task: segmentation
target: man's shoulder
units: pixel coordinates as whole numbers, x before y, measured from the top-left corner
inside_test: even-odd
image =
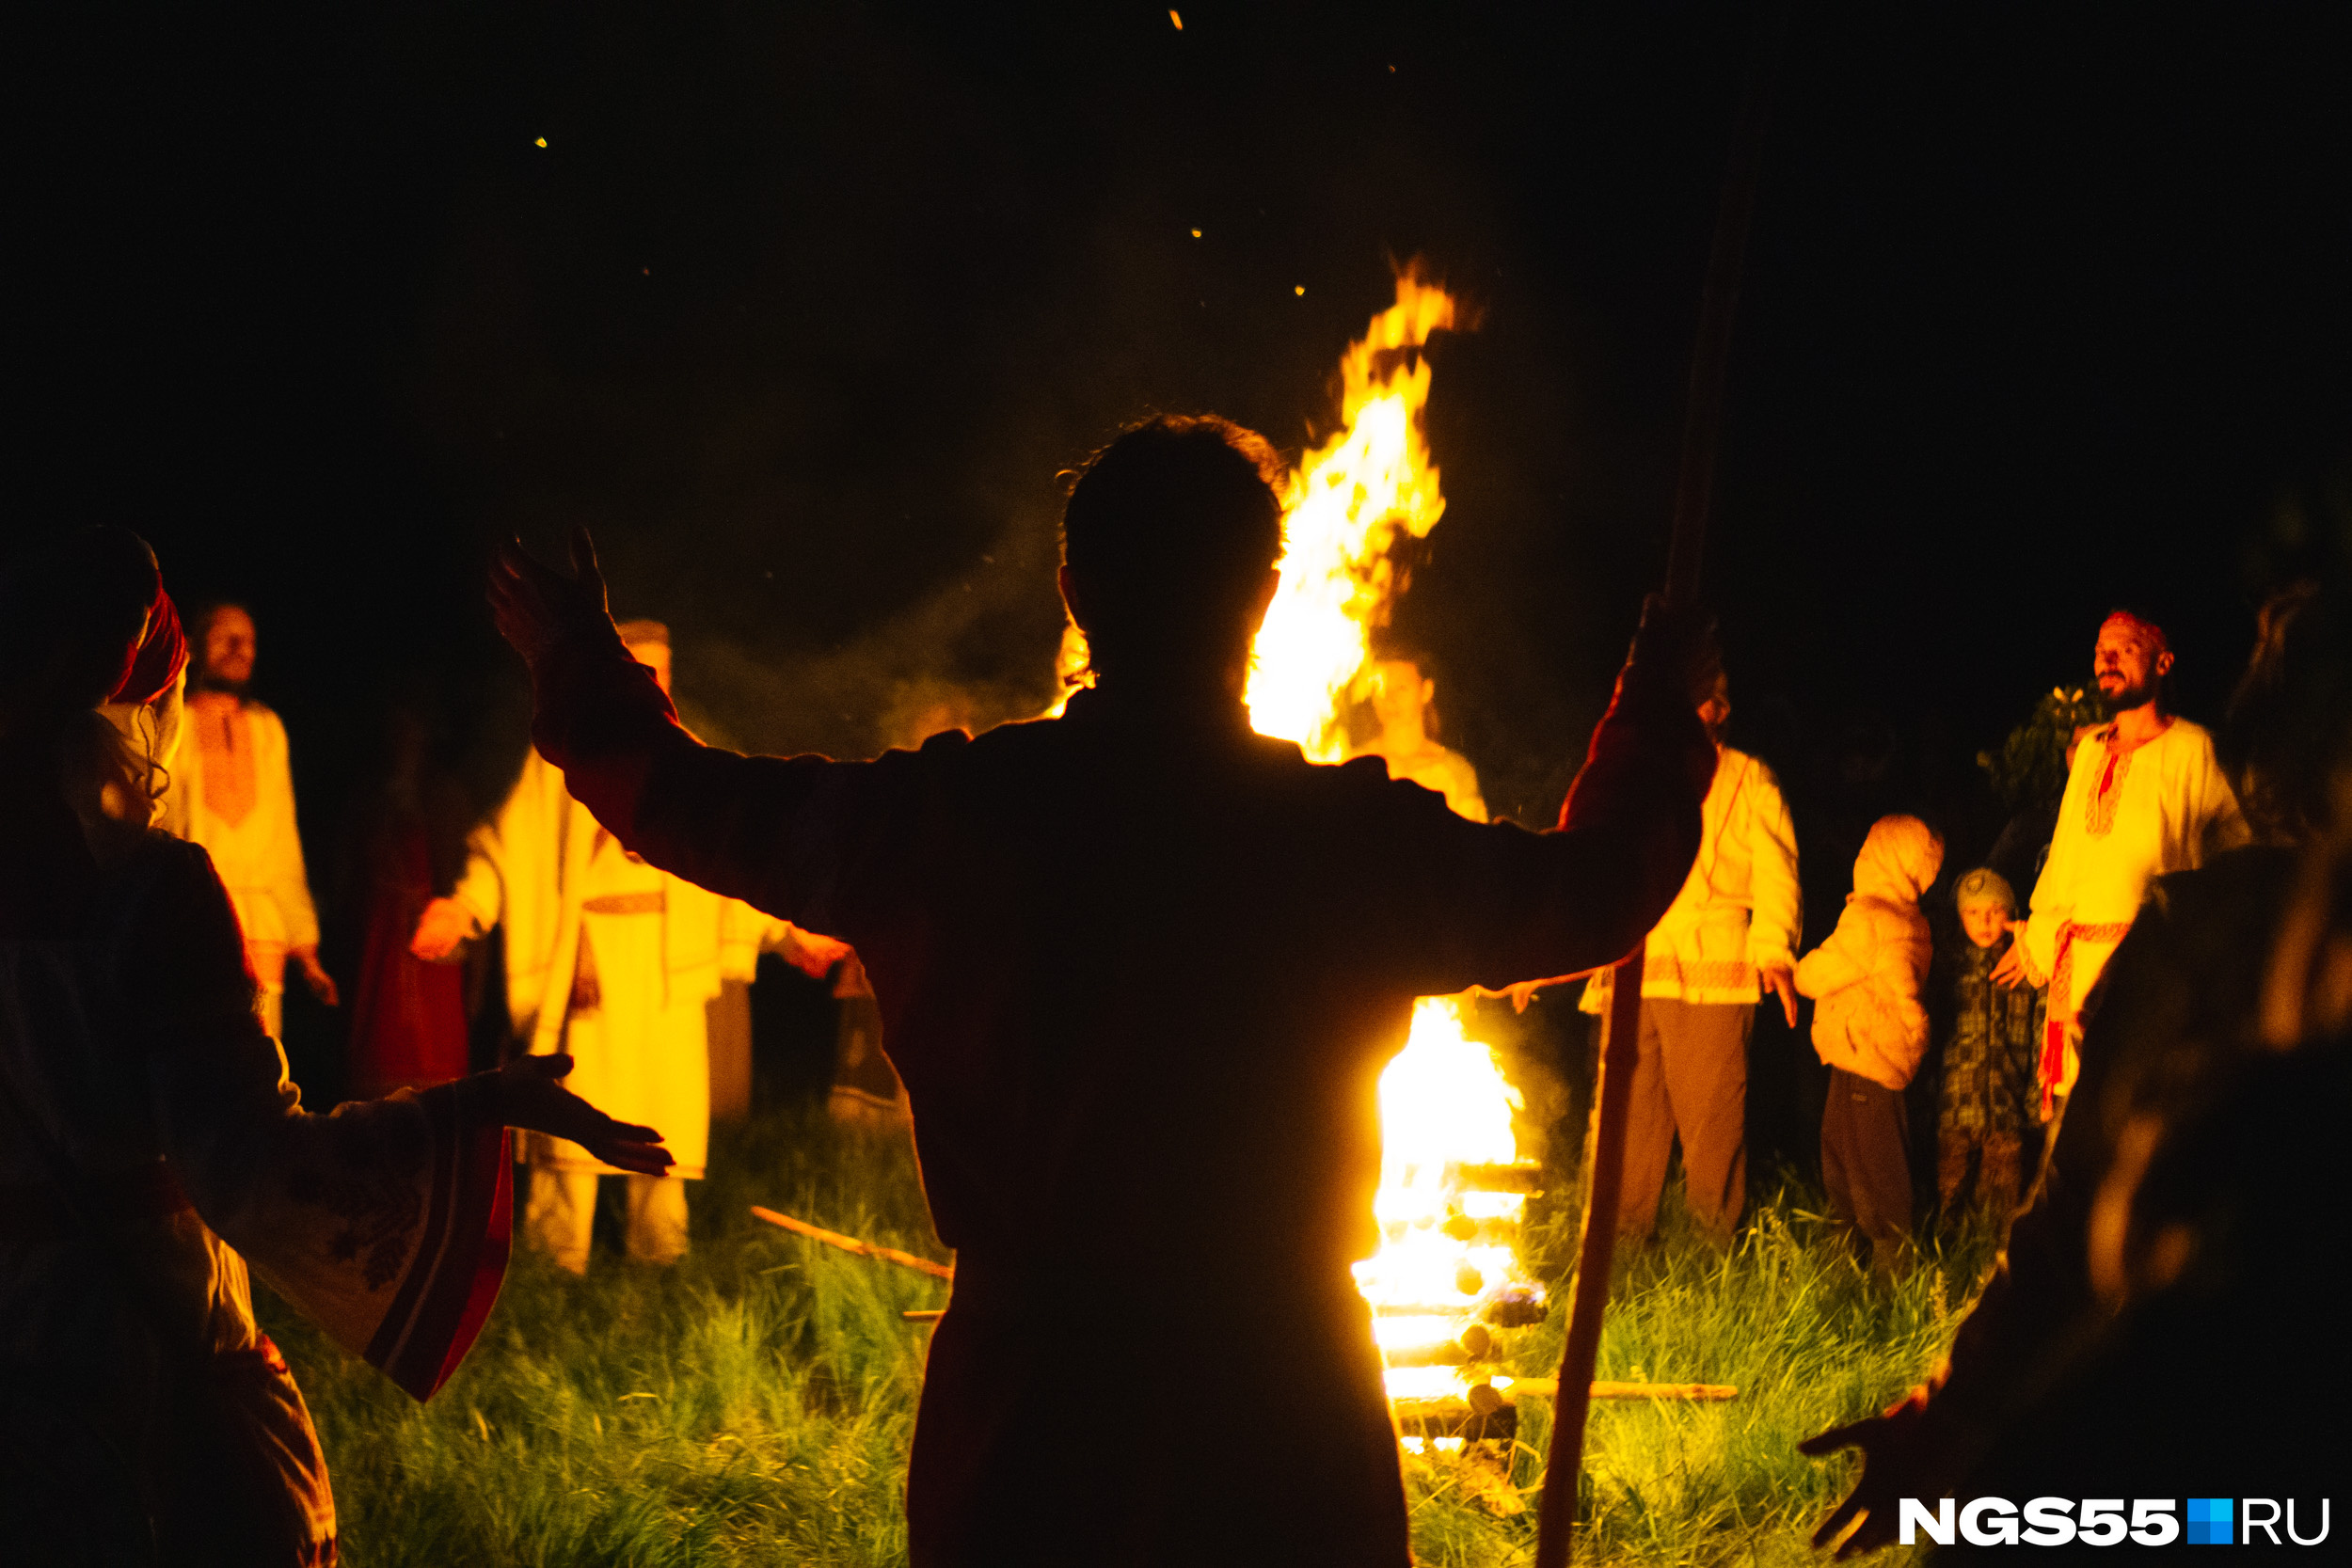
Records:
[[[1771,765],[1758,756],[1726,745],[1720,749],[1719,772],[1728,778],[1738,778],[1744,774],[1743,782],[1778,793],[1779,784],[1776,773]]]
[[[285,722],[275,709],[248,697],[240,704],[240,714],[247,724],[258,752],[274,752],[281,760],[291,750]]]
[[[2196,721],[2175,716],[2160,740],[2190,763],[2214,761],[2216,755],[2216,747],[2212,732]]]

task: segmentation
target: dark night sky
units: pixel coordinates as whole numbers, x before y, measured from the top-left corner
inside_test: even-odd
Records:
[[[1481,330],[1440,342],[1429,420],[1451,506],[1406,613],[1444,663],[1449,731],[1489,773],[1489,799],[1530,812],[1557,800],[1662,549],[1689,341],[1750,15],[1744,7],[1184,6],[1070,8],[479,4],[93,20],[30,51],[12,313],[21,400],[12,513],[31,525],[113,518],[149,533],[182,597],[248,597],[263,627],[262,694],[287,713],[309,790],[330,804],[362,774],[386,691],[428,691],[469,756],[513,759],[519,685],[479,605],[487,541],[596,527],[622,610],[678,627],[681,689],[714,728],[759,747],[861,750],[940,682],[1006,709],[1042,691],[1058,621],[1050,585],[1057,472],[1145,410],[1216,408],[1295,446],[1326,420],[1336,356],[1390,293],[1390,260],[1419,256],[1481,309]],[[1723,616],[1744,725],[1786,752],[1875,712],[1912,747],[1966,758],[2086,663],[2095,622],[2115,600],[2146,602],[2176,626],[2189,711],[2212,717],[2247,642],[2261,571],[2250,550],[2288,497],[2343,469],[2352,415],[2352,120],[2341,8],[1799,7],[1792,24],[1736,349],[1709,591]]]

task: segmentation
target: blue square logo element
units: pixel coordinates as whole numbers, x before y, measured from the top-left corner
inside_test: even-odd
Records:
[[[2192,1544],[2234,1544],[2233,1526],[2233,1498],[2190,1497],[2185,1500],[2186,1529],[2185,1543]]]

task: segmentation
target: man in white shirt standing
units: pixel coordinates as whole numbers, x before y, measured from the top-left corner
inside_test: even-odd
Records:
[[[1618,1220],[1621,1236],[1640,1240],[1652,1231],[1675,1140],[1681,1138],[1688,1206],[1708,1237],[1727,1246],[1744,1204],[1746,1052],[1757,999],[1766,990],[1777,996],[1792,1029],[1798,1017],[1793,977],[1803,918],[1794,825],[1773,772],[1759,759],[1724,745],[1722,737],[1731,710],[1726,679],[1718,669],[1697,712],[1718,746],[1718,765],[1703,806],[1703,835],[1697,858],[1680,893],[1647,939],[1644,959],[1639,1052],[1630,1091]],[[1611,972],[1605,971],[1589,985],[1581,1006],[1590,1013],[1607,1009]]]
[[[532,1132],[521,1148],[532,1173],[522,1228],[529,1243],[575,1275],[589,1269],[599,1177],[627,1176],[625,1247],[641,1263],[674,1264],[689,1248],[688,1180],[705,1176],[710,1116],[708,1007],[727,979],[750,980],[763,940],[782,941],[787,927],[745,905],[671,876],[628,852],[568,792],[564,774],[533,749],[505,803],[470,836],[468,865],[453,894],[424,908],[410,948],[423,961],[446,961],[464,942],[503,925],[508,1004],[517,1048],[532,1054],[566,1053],[576,1061],[565,1085],[658,1115],[675,1138],[675,1161],[663,1175],[627,1170],[567,1140]],[[627,647],[666,693],[672,664],[669,630],[657,621],[629,621],[618,627]]]
[[[282,1036],[283,974],[290,958],[322,1003],[337,1005],[337,987],[317,958],[319,930],[298,832],[286,732],[278,715],[246,694],[256,663],[257,637],[253,619],[243,606],[223,603],[205,612],[196,628],[193,689],[184,707],[193,743],[181,746],[165,800],[165,827],[205,848],[230,895],[245,940],[246,958],[260,987],[259,1013],[270,1036]]]
[[[2106,965],[2135,920],[2153,877],[2200,866],[2211,854],[2247,842],[2248,829],[2206,729],[2165,711],[2162,689],[2175,659],[2160,626],[2121,609],[2101,626],[2094,650],[2094,677],[2115,718],[2085,737],[2076,750],[2045,865],[2031,895],[2029,918],[2011,927],[2019,937],[1993,975],[2003,986],[2048,985],[2047,1022],[2039,1077],[2041,1114],[2047,1120],[2076,1080],[2082,1021]]]

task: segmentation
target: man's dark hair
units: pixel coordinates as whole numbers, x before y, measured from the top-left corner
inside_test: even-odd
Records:
[[[1265,438],[1221,417],[1159,416],[1126,430],[1090,461],[1070,493],[1063,522],[1063,555],[1094,668],[1106,674],[1149,666],[1173,671],[1218,657],[1281,551],[1280,461]]]

